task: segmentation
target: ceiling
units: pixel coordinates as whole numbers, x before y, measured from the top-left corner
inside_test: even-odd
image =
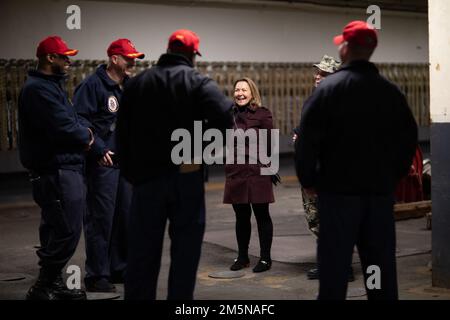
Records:
[[[305,5],[318,5],[324,7],[357,8],[366,8],[371,5],[378,5],[381,10],[387,10],[407,12],[424,13],[428,13],[428,0],[409,0],[407,1],[401,0],[328,0],[249,0],[89,0],[92,1],[119,2],[140,3],[155,3],[169,5],[194,5],[217,6],[237,6],[241,5],[247,7],[251,7],[260,4],[265,5],[272,3],[277,7],[290,4]]]
[[[371,5],[378,5],[382,9],[397,11],[405,11],[414,12],[427,13],[428,9],[428,0],[410,0],[406,1],[402,0],[381,0],[376,1],[372,0],[285,0],[287,1],[279,0],[270,0],[268,1],[281,2],[298,3],[315,4],[319,5],[339,7],[356,8],[366,8]]]

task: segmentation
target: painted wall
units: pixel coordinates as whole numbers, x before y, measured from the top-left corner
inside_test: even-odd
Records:
[[[354,19],[368,19],[364,9],[348,12],[342,9],[328,10],[319,10],[252,8],[237,5],[225,7],[175,6],[157,4],[86,1],[44,0],[40,1],[2,0],[0,6],[0,35],[3,44],[0,48],[0,58],[33,58],[37,43],[47,35],[57,34],[65,38],[69,45],[80,50],[79,59],[103,59],[108,43],[120,37],[128,37],[133,41],[138,49],[146,53],[148,59],[154,60],[165,50],[168,37],[177,28],[189,28],[197,32],[201,39],[201,50],[204,61],[247,61],[302,62],[316,61],[325,53],[337,55],[336,49],[332,43],[332,37],[340,32],[347,22]],[[393,14],[382,11],[380,45],[373,58],[376,62],[428,62],[428,43],[427,16],[418,14]],[[66,8],[72,4],[78,4],[81,9],[81,30],[68,30],[66,26],[67,13]]]

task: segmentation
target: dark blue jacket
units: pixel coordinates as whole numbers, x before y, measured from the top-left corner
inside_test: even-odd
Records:
[[[179,169],[171,160],[171,150],[178,142],[171,141],[171,135],[175,129],[182,128],[189,130],[193,138],[194,121],[205,121],[204,130],[208,128],[216,128],[222,131],[232,126],[231,108],[233,104],[221,91],[213,80],[199,73],[188,59],[181,55],[173,54],[163,54],[156,65],[131,78],[125,86],[118,117],[117,128],[118,147],[120,154],[121,171],[128,180],[134,184],[144,182],[166,172]]]
[[[380,75],[375,65],[366,61],[353,61],[342,66],[338,71],[324,79],[306,102],[303,108],[299,136],[296,142],[296,169],[301,183],[305,188],[315,187],[320,191],[352,195],[383,194],[391,194],[401,178],[408,173],[417,145],[417,125],[403,93],[393,84]]]
[[[96,69],[95,73],[91,75],[79,84],[74,93],[74,105],[82,123],[93,130],[95,139],[94,143],[91,147],[89,154],[96,162],[109,150],[116,152],[115,130],[117,113],[122,93],[121,87],[106,74],[106,65],[102,64]]]
[[[90,134],[87,128],[82,126],[64,88],[65,77],[61,75],[46,75],[36,71],[30,71],[19,97],[19,144],[20,160],[25,168],[36,171],[45,171],[60,168],[65,168],[77,170],[82,170],[84,161],[83,151],[87,146],[90,140]]]

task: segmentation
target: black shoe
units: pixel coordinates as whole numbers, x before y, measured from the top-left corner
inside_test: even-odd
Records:
[[[124,272],[122,271],[118,271],[116,272],[112,272],[111,275],[110,279],[111,283],[116,284],[123,284],[124,282]]]
[[[249,267],[250,263],[249,259],[242,259],[238,258],[234,260],[234,264],[230,267],[230,270],[234,271],[241,270],[241,269]]]
[[[87,299],[85,291],[78,289],[69,289],[64,283],[61,275],[59,275],[53,283],[54,294],[59,298],[57,299],[66,300],[85,300]]]
[[[308,270],[307,274],[307,278],[310,280],[314,280],[319,279],[319,272],[318,268],[314,268],[309,270]],[[355,281],[354,272],[353,274],[353,269],[351,268],[349,273],[348,276],[348,282],[352,282]]]
[[[307,271],[307,278],[310,280],[314,280],[319,279],[319,272],[318,268],[313,268]]]
[[[90,279],[85,279],[85,281],[86,291],[91,292],[116,292],[116,288],[108,279],[104,278],[98,278],[94,279],[88,278]]]
[[[271,269],[272,260],[266,260],[260,259],[257,265],[253,268],[253,272],[257,273],[266,271]]]

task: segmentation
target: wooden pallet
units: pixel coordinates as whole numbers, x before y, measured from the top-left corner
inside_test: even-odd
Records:
[[[423,201],[406,203],[399,203],[394,205],[394,212],[395,220],[402,220],[414,218],[420,218],[426,216],[431,218],[431,208],[432,210],[431,200],[427,200]]]

